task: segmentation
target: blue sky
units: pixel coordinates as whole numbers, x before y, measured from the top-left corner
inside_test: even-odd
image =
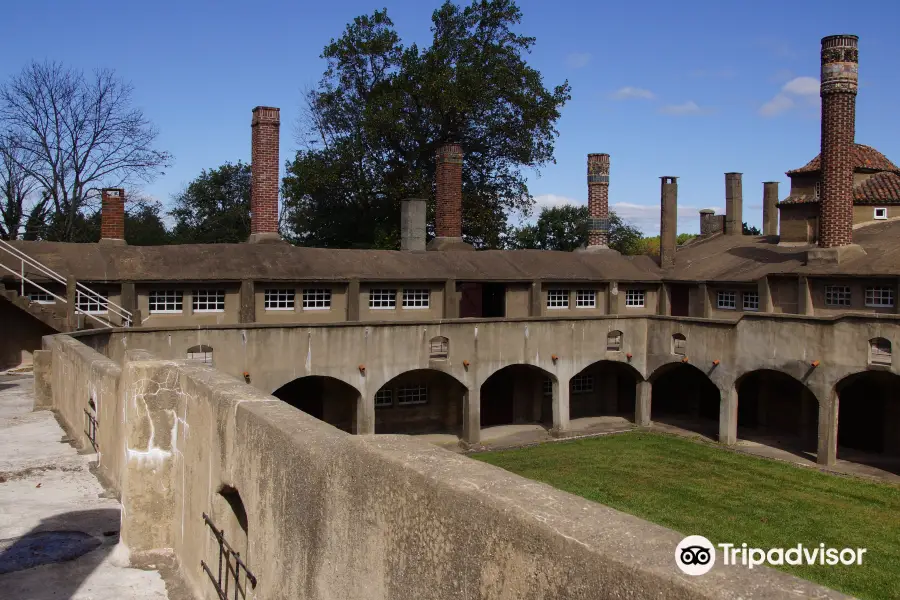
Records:
[[[872,0],[854,12],[843,0],[594,2],[519,0],[525,17],[519,31],[538,38],[529,62],[542,72],[548,87],[568,79],[574,96],[562,111],[555,163],[529,175],[529,188],[541,205],[586,201],[586,155],[591,152],[611,153],[611,207],[650,234],[658,233],[659,175],[679,176],[680,232],[696,232],[700,207],[724,208],[724,171],[744,172],[744,219],[758,225],[761,219],[762,180],[780,180],[782,198],[789,192],[785,170],[798,167],[817,154],[819,145],[818,97],[819,41],[825,34],[852,33],[860,36],[860,92],[857,104],[857,141],[874,146],[900,163],[900,121],[897,117],[900,3],[893,0]],[[109,66],[134,85],[136,102],[159,129],[158,146],[173,153],[176,164],[144,191],[166,203],[203,169],[250,157],[250,109],[259,104],[282,108],[282,160],[292,156],[296,148],[294,125],[299,115],[301,90],[318,82],[324,67],[320,51],[353,17],[386,6],[404,42],[430,43],[430,14],[441,2],[420,0],[345,0],[341,2],[167,2],[50,2],[35,0],[5,5],[0,23],[0,78],[5,80],[32,59],[55,59],[84,70]]]

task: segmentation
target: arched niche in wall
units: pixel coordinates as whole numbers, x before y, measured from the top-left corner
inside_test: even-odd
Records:
[[[618,330],[613,330],[608,333],[607,338],[607,351],[622,351],[623,333]]]
[[[449,358],[449,338],[442,336],[435,336],[429,340],[429,358],[433,360],[441,360]]]
[[[199,362],[210,365],[213,365],[213,349],[211,346],[200,344],[188,348],[187,355],[188,360]]]
[[[686,338],[684,334],[680,333],[677,333],[672,336],[672,354],[681,355],[686,355]]]
[[[869,364],[873,365],[890,366],[892,363],[892,345],[890,341],[884,338],[878,337],[869,340],[869,351],[868,360]]]

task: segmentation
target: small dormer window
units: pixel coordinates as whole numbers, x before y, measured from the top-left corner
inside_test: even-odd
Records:
[[[888,217],[888,213],[887,208],[882,207],[874,208],[874,220],[886,220]]]

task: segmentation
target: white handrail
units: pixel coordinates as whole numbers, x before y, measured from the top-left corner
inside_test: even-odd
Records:
[[[22,293],[24,297],[24,286],[25,282],[38,288],[64,303],[68,303],[68,301],[40,286],[25,276],[25,265],[62,285],[67,285],[67,280],[57,273],[13,246],[4,240],[0,240],[0,249],[21,262],[20,274],[5,265],[0,264],[7,271],[20,278]],[[121,318],[125,327],[130,327],[133,323],[133,314],[129,311],[81,283],[76,281],[76,304],[74,308],[76,313],[82,314],[106,327],[115,327],[109,320],[101,318],[78,307],[77,298],[81,295],[85,296],[88,300],[106,307],[108,312],[115,314]]]

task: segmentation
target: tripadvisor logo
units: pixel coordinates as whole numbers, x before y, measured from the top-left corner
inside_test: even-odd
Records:
[[[750,547],[745,543],[738,545],[730,543],[721,543],[717,545],[721,551],[722,564],[726,566],[741,565],[750,569],[767,564],[775,566],[788,565],[848,566],[853,565],[862,565],[866,548],[830,548],[821,543],[816,547],[806,547],[801,544],[788,548],[772,548],[768,550]],[[694,576],[702,575],[710,571],[716,563],[716,546],[705,537],[697,535],[692,535],[685,538],[677,545],[675,553],[676,564],[683,573]]]

